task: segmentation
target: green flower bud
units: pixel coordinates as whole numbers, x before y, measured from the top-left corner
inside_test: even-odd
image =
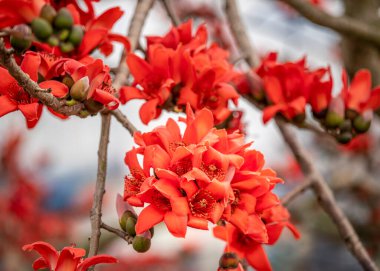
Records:
[[[53,22],[57,14],[56,10],[51,5],[47,4],[45,4],[42,8],[40,12],[39,18],[40,17],[44,19],[50,23],[54,23]]]
[[[353,137],[351,132],[344,132],[340,134],[336,137],[336,139],[337,141],[342,144],[346,144],[350,142],[351,141]]]
[[[140,253],[143,253],[149,250],[151,245],[151,239],[143,237],[144,236],[135,236],[132,243],[134,250]]]
[[[77,25],[74,25],[72,29],[69,36],[69,40],[74,46],[78,46],[82,41],[84,34],[84,32],[81,26]]]
[[[89,89],[89,78],[86,76],[85,76],[73,84],[71,88],[70,89],[70,96],[74,99],[78,101],[83,101],[87,99],[87,97]]]
[[[58,11],[57,15],[54,20],[54,26],[58,29],[70,29],[72,26],[74,22],[73,18],[70,12],[67,8],[62,8]]]
[[[82,118],[85,118],[89,116],[91,114],[86,110],[82,110],[79,112],[79,116]]]
[[[50,23],[44,19],[42,18],[36,18],[32,21],[31,26],[32,30],[34,34],[38,39],[43,40],[47,39],[53,32],[53,29]]]
[[[354,128],[357,133],[364,133],[368,131],[370,127],[371,123],[371,120],[366,120],[363,116],[359,115],[355,117],[353,121],[353,126]]]
[[[64,29],[60,31],[59,30],[58,36],[60,41],[65,41],[69,38],[70,32],[68,29]]]
[[[219,267],[223,269],[232,269],[237,268],[239,264],[239,260],[238,256],[234,253],[230,252],[225,252],[221,257],[219,261]]]
[[[61,43],[60,44],[60,50],[64,53],[69,53],[73,51],[75,49],[73,44],[69,42],[63,42]]]
[[[89,99],[84,101],[84,104],[86,108],[91,114],[95,114],[101,110],[103,109],[104,105],[92,99]]]
[[[120,226],[125,232],[126,230],[126,226],[128,218],[132,218],[136,219],[136,217],[134,213],[130,211],[125,211],[122,215],[119,221]]]
[[[13,27],[10,39],[11,46],[18,51],[23,51],[27,49],[31,46],[32,40],[32,33],[30,27],[24,24],[20,24]]]
[[[74,99],[68,99],[70,100],[66,100],[66,105],[68,106],[72,106],[78,104],[78,101]]]
[[[55,36],[50,36],[47,41],[47,42],[49,45],[54,47],[59,45],[59,39]]]
[[[69,75],[65,75],[62,80],[62,83],[66,85],[69,88],[71,88],[74,84],[75,83],[71,76]]]
[[[325,121],[325,123],[326,127],[331,128],[336,128],[344,121],[343,117],[335,112],[331,111],[329,111],[326,116]]]
[[[126,221],[125,228],[125,230],[129,235],[134,236],[136,235],[135,226],[137,222],[137,219],[133,217],[128,217]]]
[[[351,132],[352,128],[351,120],[347,119],[345,120],[339,125],[339,130],[340,128],[341,133],[344,132]]]

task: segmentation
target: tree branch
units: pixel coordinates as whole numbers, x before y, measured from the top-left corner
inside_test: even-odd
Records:
[[[112,227],[104,223],[101,223],[100,227],[114,234],[124,240],[128,242],[128,244],[132,244],[133,240],[133,237],[128,234],[127,233],[123,231]]]
[[[311,4],[307,1],[303,0],[278,0],[287,4],[293,8],[297,11],[303,16],[309,20],[314,23],[334,30],[342,34],[358,38],[364,41],[372,43],[380,47],[380,34],[376,27],[353,18],[345,16],[336,17],[331,15],[327,13],[321,9],[317,8]]]
[[[331,190],[313,164],[313,161],[306,151],[302,148],[283,121],[276,118],[276,121],[284,139],[291,149],[297,161],[300,165],[304,175],[312,184],[312,188],[318,199],[321,206],[334,222],[339,232],[347,247],[352,254],[360,263],[364,270],[377,271],[378,269],[361,242],[349,221],[337,204]],[[228,16],[230,27],[235,37],[241,36],[248,37],[241,22],[239,14],[236,9],[236,4],[235,0],[226,0],[226,12]],[[249,42],[236,38],[238,46],[242,52],[252,54],[251,58],[255,54]],[[253,67],[253,63],[249,66]]]
[[[110,128],[110,122],[111,116],[108,114],[102,114],[101,122],[102,121],[100,140],[98,152],[98,167],[97,178],[93,202],[92,207],[90,214],[91,226],[92,231],[90,241],[88,257],[92,257],[98,253],[99,245],[99,241],[101,233],[100,230],[102,211],[102,206],[103,196],[105,192],[105,184],[107,169],[107,153],[109,140]]]
[[[50,89],[44,89],[40,88],[38,84],[31,79],[28,74],[24,73],[21,68],[17,64],[13,56],[13,50],[5,48],[4,40],[0,37],[0,63],[7,69],[9,73],[28,94],[32,97],[39,99],[40,102],[57,112],[68,116],[73,115],[77,115],[84,109],[84,105],[81,103],[71,106],[66,106],[66,100],[62,99],[58,99],[50,93]]]
[[[179,18],[175,12],[175,11],[172,5],[172,1],[170,0],[161,0],[161,2],[165,9],[174,26],[178,26],[181,22]]]
[[[125,128],[129,131],[132,136],[137,130],[137,129],[129,120],[120,110],[114,110],[110,112],[122,125]]]
[[[308,189],[311,187],[312,183],[310,180],[306,180],[297,186],[292,190],[285,195],[285,196],[281,198],[281,204],[285,206],[287,206],[290,202],[303,193]]]

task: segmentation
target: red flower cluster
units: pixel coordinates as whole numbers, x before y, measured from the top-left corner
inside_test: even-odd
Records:
[[[214,44],[207,46],[207,31],[204,25],[200,26],[196,33],[192,35],[192,20],[173,29],[163,37],[147,37],[148,46],[146,60],[134,54],[130,54],[126,60],[134,80],[133,87],[125,87],[121,89],[120,96],[121,103],[125,103],[133,99],[142,99],[146,101],[140,110],[140,118],[145,124],[159,116],[163,108],[178,110],[183,110],[188,102],[195,111],[206,107],[212,112],[218,125],[232,113],[228,108],[228,102],[233,101],[236,105],[239,95],[229,83],[235,75],[231,65],[227,62],[228,52]]]
[[[33,250],[39,253],[42,256],[36,260],[33,264],[33,270],[47,269],[46,268],[52,271],[86,271],[92,266],[103,263],[116,263],[117,259],[111,256],[105,255],[99,255],[84,259],[83,258],[86,254],[85,250],[81,248],[69,247],[64,247],[59,253],[54,247],[49,244],[45,242],[40,241],[34,243],[23,246],[23,251],[31,251]]]
[[[125,178],[125,199],[130,205],[143,207],[145,203],[150,204],[143,209],[137,220],[136,229],[137,234],[145,232],[158,223],[164,221],[169,231],[176,237],[185,237],[187,226],[200,229],[207,230],[209,221],[214,224],[224,220],[229,227],[244,236],[251,239],[258,244],[275,242],[283,227],[289,225],[288,220],[289,216],[285,209],[274,209],[280,204],[278,198],[272,191],[277,183],[282,182],[271,169],[263,169],[264,159],[262,154],[254,150],[248,149],[251,143],[245,144],[243,135],[236,132],[229,134],[224,130],[217,130],[214,126],[214,120],[212,112],[207,109],[203,109],[194,114],[188,104],[187,111],[187,119],[182,119],[186,124],[186,129],[182,135],[178,126],[175,121],[169,119],[165,126],[161,126],[148,133],[135,133],[135,142],[140,146],[133,149],[126,154],[125,161],[132,175]],[[143,167],[138,162],[138,154],[143,155]],[[261,259],[252,260],[252,265]],[[230,239],[235,242],[241,239]],[[248,255],[240,254],[241,258]]]

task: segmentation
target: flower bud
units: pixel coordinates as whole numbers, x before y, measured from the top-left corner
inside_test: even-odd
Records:
[[[64,42],[60,43],[60,50],[64,53],[69,53],[75,49],[72,43],[68,42]]]
[[[95,114],[101,110],[103,109],[104,105],[92,99],[89,99],[84,101],[84,104],[86,108],[91,114]]]
[[[341,133],[346,132],[350,132],[352,131],[352,127],[351,120],[348,119],[344,120],[339,126],[339,130],[340,128]]]
[[[238,267],[239,265],[239,259],[235,253],[229,252],[225,252],[221,257],[219,261],[219,267],[223,269],[233,269]]]
[[[62,80],[62,83],[66,85],[69,88],[71,88],[74,84],[75,83],[71,76],[69,75],[65,75]]]
[[[54,47],[59,45],[59,39],[55,36],[50,36],[47,41],[47,42],[50,46]]]
[[[353,127],[357,133],[364,133],[368,131],[370,127],[371,123],[371,118],[367,118],[361,115],[359,115],[355,117],[353,121]]]
[[[58,29],[70,29],[72,26],[74,22],[73,18],[70,12],[67,8],[62,8],[58,11],[57,15],[54,20],[54,26]]]
[[[327,114],[325,118],[325,126],[329,128],[337,128],[344,120],[344,104],[341,98],[338,97],[331,100]]]
[[[336,137],[336,139],[337,141],[342,144],[346,144],[348,143],[352,140],[352,136],[353,137],[351,132],[344,132],[340,134]]]
[[[20,24],[13,27],[11,36],[10,37],[10,42],[12,47],[18,51],[23,51],[27,49],[31,46],[32,40],[31,31],[30,27],[24,24]]]
[[[136,226],[137,220],[137,219],[133,217],[128,217],[126,221],[125,228],[125,233],[126,231],[129,235],[134,236],[136,235],[135,224]]]
[[[89,80],[88,76],[85,76],[73,84],[71,88],[70,89],[70,96],[74,99],[78,101],[83,101],[87,99],[87,97],[89,89]]]
[[[151,239],[145,237],[140,235],[136,236],[135,236],[132,243],[134,250],[140,253],[143,253],[149,250],[151,245]]]
[[[59,30],[58,37],[60,41],[66,41],[68,38],[70,34],[70,31],[68,29],[64,29],[60,31]]]
[[[120,227],[125,231],[127,231],[126,228],[126,226],[128,218],[132,218],[136,219],[136,215],[131,211],[125,211],[122,215],[119,220]]]
[[[54,23],[53,22],[57,14],[56,10],[49,4],[45,4],[42,8],[40,12],[39,18],[40,17],[44,19],[50,23]]]
[[[38,39],[43,40],[47,39],[53,32],[53,29],[50,23],[44,19],[42,18],[36,18],[32,21],[31,26],[32,30],[34,34]]]
[[[69,36],[69,42],[71,42],[74,46],[78,46],[82,41],[84,34],[84,32],[81,26],[77,25],[74,25],[72,29]]]

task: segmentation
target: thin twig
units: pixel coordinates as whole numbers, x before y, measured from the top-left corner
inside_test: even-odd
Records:
[[[124,240],[128,242],[128,244],[132,244],[133,238],[132,236],[131,236],[127,233],[123,231],[112,227],[102,222],[100,226],[102,228],[114,234]]]
[[[161,0],[161,2],[163,5],[166,11],[174,26],[178,26],[180,23],[181,22],[179,18],[175,12],[175,11],[172,5],[172,1],[170,0]]]
[[[129,131],[132,136],[137,130],[137,129],[129,120],[120,110],[114,110],[110,112],[123,126],[125,128]]]
[[[318,198],[319,203],[325,212],[328,214],[335,224],[341,237],[352,254],[360,263],[364,270],[375,271],[378,269],[361,242],[353,227],[337,203],[335,199],[332,191],[315,167],[312,159],[306,151],[299,143],[294,135],[286,124],[280,121],[277,121],[278,126],[285,141],[292,151],[296,159],[300,165],[304,175],[309,177],[313,189]]]
[[[287,4],[293,8],[297,11],[303,16],[312,22],[321,26],[327,27],[340,33],[346,35],[358,38],[364,41],[370,42],[380,47],[380,34],[377,27],[347,16],[338,16],[340,17],[333,16],[327,13],[321,9],[314,6],[308,1],[302,0],[277,0],[283,2]]]
[[[377,271],[378,269],[361,242],[351,224],[338,205],[334,198],[333,193],[323,178],[315,167],[311,158],[298,142],[288,128],[285,123],[276,117],[276,121],[284,139],[291,149],[297,161],[300,165],[304,175],[312,184],[312,188],[318,199],[321,206],[334,222],[339,232],[347,247],[352,254],[360,263],[364,270]],[[252,48],[249,42],[240,38],[236,38],[239,35],[248,38],[244,28],[241,22],[240,16],[236,8],[236,4],[234,0],[226,0],[226,11],[229,21],[230,27],[235,36],[238,46],[242,52],[252,54],[252,58],[255,53]],[[250,65],[253,69],[253,64]]]
[[[105,192],[105,184],[107,169],[107,153],[109,140],[110,128],[110,121],[111,117],[110,114],[102,114],[101,121],[102,122],[100,139],[98,153],[98,168],[96,185],[95,189],[94,198],[90,215],[91,227],[92,231],[90,241],[88,257],[91,257],[97,254],[99,247],[99,241],[101,233],[100,230],[102,211],[102,206],[103,196]]]
[[[285,206],[289,204],[290,202],[303,193],[308,189],[311,187],[312,183],[310,180],[305,180],[307,181],[304,181],[289,192],[286,195],[281,198],[281,204]]]
[[[58,99],[50,93],[50,89],[44,89],[40,88],[38,84],[31,79],[28,74],[24,73],[21,68],[17,64],[13,56],[13,50],[5,48],[4,40],[0,37],[0,63],[7,69],[9,73],[28,94],[32,97],[39,99],[40,102],[57,112],[63,114],[67,116],[73,115],[77,115],[84,109],[84,105],[81,103],[71,106],[66,106],[66,100],[62,99]]]

